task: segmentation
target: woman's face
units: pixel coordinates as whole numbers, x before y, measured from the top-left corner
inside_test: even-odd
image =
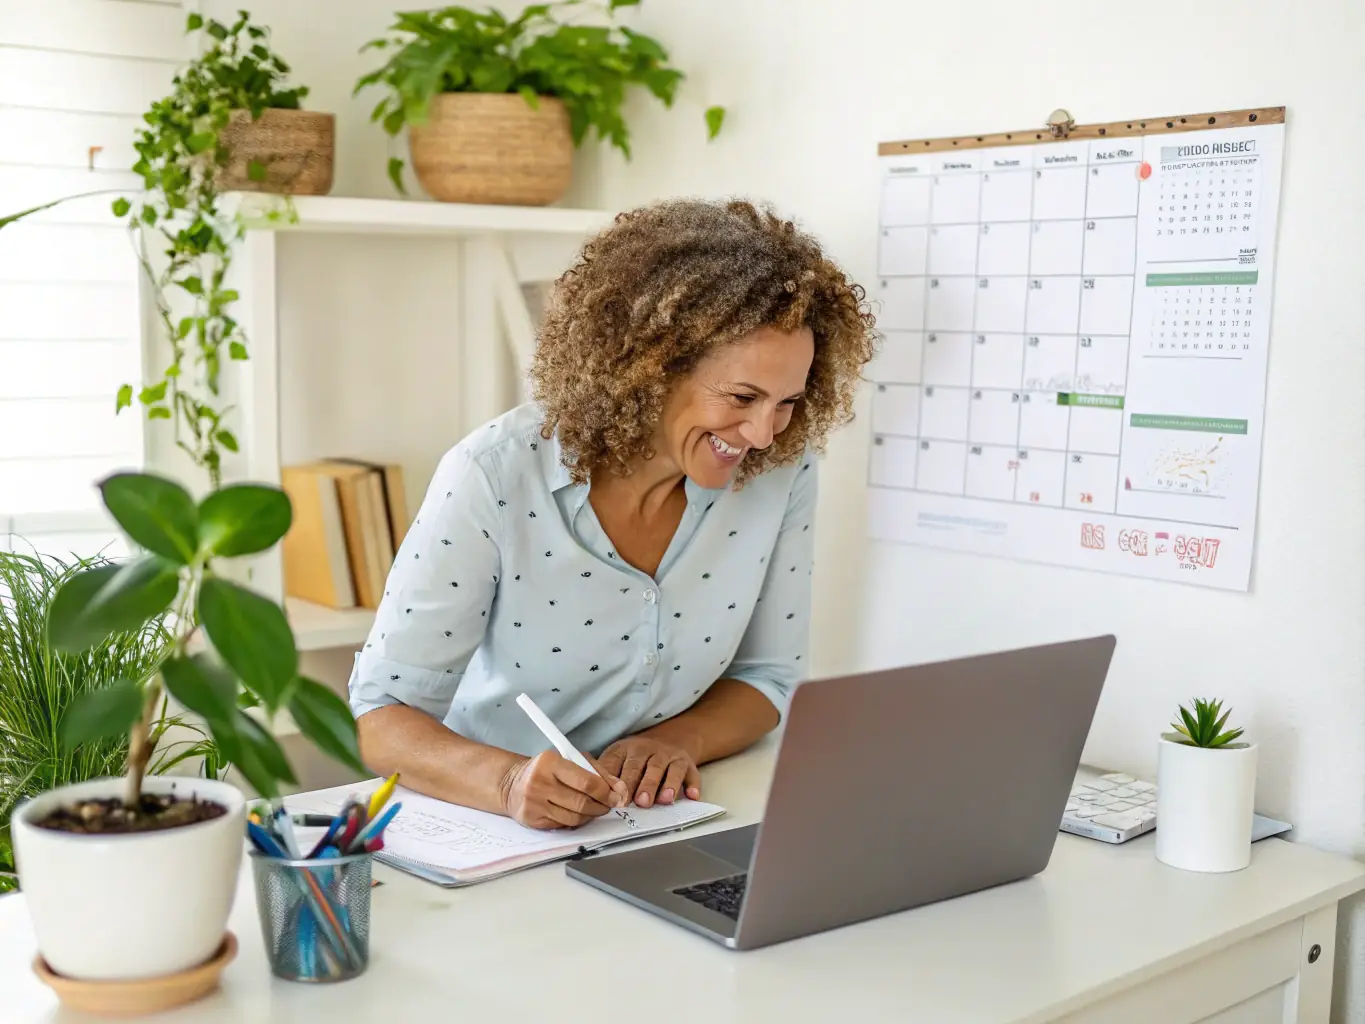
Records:
[[[795,403],[801,396],[813,361],[814,339],[808,327],[789,334],[772,328],[763,328],[710,354],[677,387],[666,403],[654,447],[659,456],[670,458],[685,475],[702,488],[717,489],[726,486],[748,451],[765,449],[790,422]]]

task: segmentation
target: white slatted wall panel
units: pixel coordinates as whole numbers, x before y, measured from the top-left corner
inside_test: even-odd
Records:
[[[56,209],[0,232],[0,547],[60,554],[126,553],[102,508],[94,481],[116,469],[141,467],[144,452],[140,409],[113,414],[118,385],[142,380],[138,268],[127,232],[109,213],[110,197],[103,196]],[[136,158],[132,145],[144,110],[164,93],[189,47],[180,0],[0,0],[0,214],[15,212],[73,192],[141,187],[128,169]]]

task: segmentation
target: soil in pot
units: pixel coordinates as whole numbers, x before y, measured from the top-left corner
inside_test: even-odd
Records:
[[[213,819],[228,813],[224,805],[195,797],[183,798],[173,794],[142,793],[137,808],[131,808],[118,798],[88,799],[57,808],[31,823],[36,827],[77,834],[106,834],[139,833],[170,829]]]

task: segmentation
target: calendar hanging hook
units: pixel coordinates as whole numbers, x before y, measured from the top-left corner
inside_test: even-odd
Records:
[[[1075,121],[1071,114],[1063,108],[1058,108],[1050,114],[1046,122],[1053,138],[1066,138],[1075,126]]]

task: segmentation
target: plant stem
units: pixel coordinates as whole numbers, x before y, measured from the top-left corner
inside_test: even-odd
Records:
[[[131,733],[124,805],[134,811],[140,804],[141,787],[145,771],[152,754],[150,735],[152,725],[161,691],[161,684],[157,678],[148,686],[142,714]]]
[[[131,732],[124,805],[135,812],[140,804],[141,787],[147,766],[154,752],[150,737],[162,694],[161,678],[159,670],[152,675],[147,685],[142,714]],[[173,642],[168,648],[162,660],[184,652],[197,626],[196,618],[193,611],[204,568],[202,560],[196,560],[184,578],[173,615],[175,630]]]

